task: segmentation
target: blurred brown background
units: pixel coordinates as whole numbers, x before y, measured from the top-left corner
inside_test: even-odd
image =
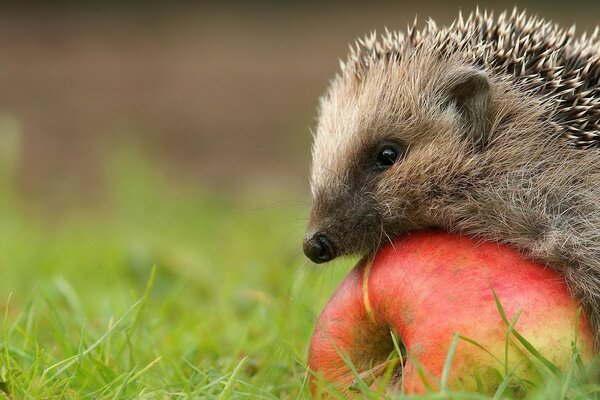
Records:
[[[422,22],[429,16],[447,25],[461,8],[466,14],[477,5],[473,2],[283,2],[208,3],[204,4],[143,2],[21,3],[4,4],[0,18],[0,125],[18,132],[20,143],[17,165],[19,190],[31,199],[49,199],[59,204],[93,204],[103,199],[103,167],[115,148],[125,144],[141,148],[153,163],[166,170],[173,179],[203,187],[210,192],[237,194],[266,189],[284,191],[288,197],[307,198],[310,137],[317,101],[354,38],[377,28],[403,29],[417,14]],[[579,33],[598,24],[600,2],[518,2],[519,7],[565,24],[577,23]],[[512,2],[485,3],[486,8],[498,10],[514,7]]]

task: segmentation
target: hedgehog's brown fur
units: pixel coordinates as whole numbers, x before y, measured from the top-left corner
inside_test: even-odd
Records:
[[[457,53],[468,63],[496,73],[503,74],[520,84],[524,90],[553,99],[556,109],[554,121],[573,144],[583,147],[598,146],[600,142],[600,45],[598,28],[589,36],[585,34],[579,38],[575,38],[575,26],[566,31],[558,25],[535,17],[528,17],[525,13],[517,14],[516,8],[509,18],[504,12],[495,20],[493,14],[475,12],[465,19],[461,16],[449,27],[438,28],[432,19],[423,30],[417,30],[414,24],[406,34],[386,31],[379,42],[375,33],[364,39],[359,39],[351,50],[348,61],[340,66],[348,79],[348,74],[359,80],[369,71],[369,66],[385,60],[393,62],[406,54],[407,50],[422,47],[442,57]]]
[[[358,43],[321,100],[319,120],[314,140],[311,187],[314,199],[308,231],[325,233],[336,246],[337,254],[370,253],[394,236],[413,230],[434,227],[512,245],[560,271],[574,294],[588,311],[589,318],[600,340],[600,149],[600,46],[595,35],[575,39],[573,30],[565,31],[553,24],[520,14],[493,16],[476,12],[464,21],[461,17],[449,28],[439,28],[431,21],[422,31],[410,27],[407,34],[387,33],[377,41],[375,34]],[[407,146],[405,157],[383,173],[374,171],[372,167],[378,145],[389,140]]]

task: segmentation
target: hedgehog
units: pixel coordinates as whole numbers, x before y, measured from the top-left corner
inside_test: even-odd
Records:
[[[436,229],[509,245],[560,272],[573,296],[581,303],[600,345],[600,43],[597,29],[590,35],[575,36],[575,28],[566,29],[544,19],[515,10],[497,15],[479,10],[464,18],[461,14],[450,26],[440,27],[432,20],[419,29],[415,23],[404,32],[372,33],[356,41],[319,103],[317,126],[313,135],[311,177],[312,204],[303,249],[307,257],[318,264],[340,256],[356,254],[369,258],[381,246],[413,230]]]

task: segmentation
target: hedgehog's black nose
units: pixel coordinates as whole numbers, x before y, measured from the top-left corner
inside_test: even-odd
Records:
[[[309,235],[307,235],[304,239],[303,249],[306,256],[315,263],[322,263],[330,261],[336,257],[335,248],[331,240],[324,234],[320,233]]]

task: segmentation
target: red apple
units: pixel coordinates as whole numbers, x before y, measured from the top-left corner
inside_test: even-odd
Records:
[[[399,388],[402,380],[405,393],[423,392],[428,388],[439,389],[447,356],[452,343],[456,340],[450,371],[445,381],[450,388],[469,390],[484,389],[492,392],[501,380],[498,376],[508,370],[525,380],[540,381],[540,361],[532,356],[514,334],[515,330],[555,366],[566,367],[573,356],[572,343],[576,342],[584,362],[595,355],[594,340],[589,326],[560,276],[555,271],[525,257],[507,246],[493,243],[479,243],[472,239],[438,232],[422,232],[401,238],[377,253],[373,259],[363,261],[356,266],[338,288],[323,311],[313,334],[308,357],[313,395],[319,395],[317,382],[326,381],[347,393],[358,372],[368,384],[385,369],[387,359],[394,347],[390,330],[396,331],[406,350],[402,374],[396,372],[388,387]],[[514,329],[509,328],[500,311],[501,307],[509,323],[518,316]],[[469,339],[455,338],[455,333]]]

